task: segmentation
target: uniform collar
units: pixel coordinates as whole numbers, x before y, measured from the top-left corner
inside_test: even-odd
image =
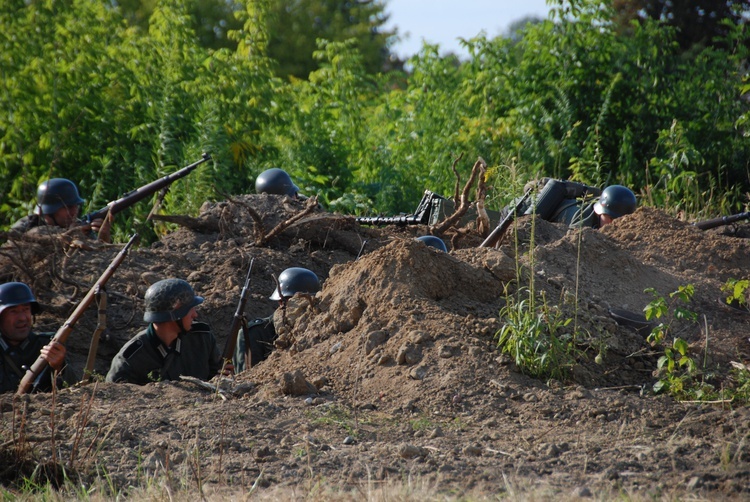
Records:
[[[4,352],[8,352],[12,348],[6,341],[3,336],[0,335],[0,348]],[[19,350],[23,350],[31,343],[32,333],[30,332],[26,339],[17,346],[16,346]]]
[[[171,347],[167,347],[157,336],[152,324],[149,324],[146,334],[147,338],[152,345],[159,353],[163,359],[167,357],[171,351],[179,354],[181,351],[181,339],[179,336],[173,343]]]

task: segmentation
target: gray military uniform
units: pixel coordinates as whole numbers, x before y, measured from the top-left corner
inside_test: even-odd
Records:
[[[241,372],[249,368],[268,358],[274,348],[273,344],[277,336],[273,322],[274,316],[272,315],[268,317],[257,319],[247,324],[247,337],[244,328],[239,331],[233,359],[234,368],[236,373]],[[250,357],[250,365],[247,364],[247,359],[246,355],[249,350]]]
[[[596,229],[600,227],[600,221],[598,216],[594,210],[595,201],[582,204],[580,200],[572,199],[565,199],[558,207],[550,221],[554,222],[563,223],[567,225],[571,228],[588,227]]]
[[[26,232],[33,228],[40,226],[44,224],[44,222],[41,216],[34,214],[23,217],[14,223],[10,228],[12,231],[16,231],[22,233]]]
[[[0,393],[16,391],[22,378],[26,372],[24,368],[31,367],[38,358],[43,347],[49,343],[54,333],[31,333],[24,341],[17,346],[11,346],[0,336]],[[47,392],[51,390],[55,372],[48,366],[39,376],[33,390]],[[61,389],[65,383],[72,385],[77,381],[74,373],[68,368],[67,361],[64,368],[57,376],[56,386]]]
[[[143,385],[150,382],[166,380],[177,380],[182,375],[208,380],[217,374],[222,366],[221,356],[215,338],[207,324],[195,322],[189,331],[180,335],[170,347],[166,347],[157,336],[152,323],[123,346],[113,360],[106,378],[106,382],[123,382]]]

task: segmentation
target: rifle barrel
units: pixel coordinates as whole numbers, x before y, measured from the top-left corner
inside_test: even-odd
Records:
[[[517,214],[531,195],[533,188],[528,188],[522,197],[514,206],[505,217],[501,220],[497,226],[478,247],[495,247],[507,230],[510,225],[518,215]]]
[[[750,219],[750,212],[744,212],[737,214],[719,217],[712,219],[707,220],[694,223],[694,226],[702,230],[706,230],[733,223],[739,221],[746,220]]]
[[[49,343],[56,342],[64,344],[68,337],[72,331],[75,324],[92,302],[97,291],[101,290],[117,269],[124,259],[133,243],[137,241],[139,235],[135,233],[106,269],[96,282],[89,290],[73,312],[65,322],[57,331]],[[26,372],[22,379],[16,392],[17,395],[25,394],[32,390],[33,384],[36,379],[47,367],[48,363],[41,354]]]
[[[203,153],[201,159],[193,163],[163,177],[140,187],[124,195],[120,198],[107,204],[105,207],[84,216],[84,222],[89,223],[94,220],[104,218],[108,213],[113,215],[155,193],[163,188],[168,186],[176,180],[186,176],[201,164],[211,159],[211,155],[207,153]]]
[[[241,292],[236,311],[235,312],[227,340],[226,339],[222,357],[224,361],[231,361],[233,357],[236,345],[238,333],[243,324],[244,318],[244,312],[248,297],[250,281],[254,261],[254,257],[250,263]]]

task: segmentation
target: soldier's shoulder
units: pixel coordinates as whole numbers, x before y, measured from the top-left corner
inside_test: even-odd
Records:
[[[123,348],[122,353],[122,357],[126,360],[130,359],[142,350],[145,345],[142,338],[139,337],[132,340],[126,344]]]
[[[212,331],[210,325],[206,323],[200,322],[195,322],[191,325],[190,332],[191,333],[211,333]]]
[[[39,225],[39,221],[37,215],[29,215],[21,218],[14,223],[10,228],[11,230],[23,233]]]
[[[270,322],[272,321],[272,317],[270,318],[257,318],[251,321],[248,321],[247,325],[248,329],[251,329],[255,327],[262,327],[266,325]]]

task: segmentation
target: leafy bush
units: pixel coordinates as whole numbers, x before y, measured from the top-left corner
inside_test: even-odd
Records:
[[[746,171],[750,158],[750,144],[747,140],[747,82],[743,68],[748,56],[746,26],[730,24],[724,47],[681,53],[673,30],[647,19],[625,36],[617,31],[608,2],[569,0],[554,8],[549,20],[526,27],[519,39],[477,37],[465,43],[472,57],[466,62],[439,55],[438,47],[427,45],[409,61],[410,74],[369,75],[354,42],[319,42],[319,68],[304,81],[276,79],[276,62],[268,58],[268,3],[244,0],[237,11],[242,28],[227,34],[238,48],[210,51],[201,45],[183,1],[162,0],[150,19],[148,32],[131,28],[110,4],[85,1],[33,2],[10,0],[0,5],[0,78],[2,82],[0,128],[0,225],[6,227],[31,209],[38,183],[55,175],[76,181],[91,210],[196,159],[201,152],[210,151],[215,161],[173,187],[164,207],[170,213],[196,212],[203,199],[252,191],[255,176],[270,166],[287,169],[303,188],[333,208],[361,213],[394,213],[411,211],[426,188],[450,196],[456,181],[451,165],[464,178],[480,155],[494,174],[490,209],[499,209],[526,180],[539,176],[569,178],[595,185],[618,183],[632,186],[649,203],[690,219],[737,210],[750,186]],[[142,202],[114,226],[120,239],[129,234],[128,226],[144,219],[150,208]]]

